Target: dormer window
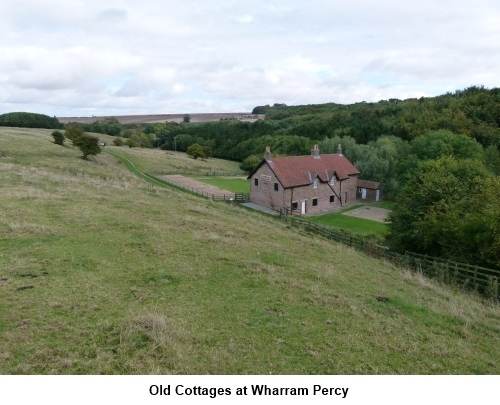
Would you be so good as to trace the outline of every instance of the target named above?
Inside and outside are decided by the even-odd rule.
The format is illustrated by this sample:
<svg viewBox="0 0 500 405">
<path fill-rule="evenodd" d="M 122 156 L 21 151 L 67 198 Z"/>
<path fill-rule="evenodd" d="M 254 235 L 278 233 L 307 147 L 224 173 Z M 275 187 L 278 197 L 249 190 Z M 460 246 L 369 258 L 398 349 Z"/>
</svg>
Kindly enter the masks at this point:
<svg viewBox="0 0 500 405">
<path fill-rule="evenodd" d="M 318 186 L 318 178 L 316 177 L 313 181 L 313 188 L 317 188 Z"/>
<path fill-rule="evenodd" d="M 335 175 L 332 175 L 331 179 L 330 180 L 330 185 L 334 185 L 335 183 Z"/>
</svg>

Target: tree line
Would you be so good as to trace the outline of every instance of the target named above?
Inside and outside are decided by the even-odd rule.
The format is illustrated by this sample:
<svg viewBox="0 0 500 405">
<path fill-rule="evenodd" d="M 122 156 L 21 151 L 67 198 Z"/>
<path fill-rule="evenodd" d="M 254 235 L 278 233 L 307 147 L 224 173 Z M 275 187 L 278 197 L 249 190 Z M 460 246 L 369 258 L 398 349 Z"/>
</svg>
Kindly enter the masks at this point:
<svg viewBox="0 0 500 405">
<path fill-rule="evenodd" d="M 55 129 L 59 129 L 63 127 L 63 126 L 56 117 L 52 117 L 42 114 L 23 112 L 11 112 L 11 113 L 0 114 L 0 126 L 14 127 L 35 128 Z"/>
</svg>

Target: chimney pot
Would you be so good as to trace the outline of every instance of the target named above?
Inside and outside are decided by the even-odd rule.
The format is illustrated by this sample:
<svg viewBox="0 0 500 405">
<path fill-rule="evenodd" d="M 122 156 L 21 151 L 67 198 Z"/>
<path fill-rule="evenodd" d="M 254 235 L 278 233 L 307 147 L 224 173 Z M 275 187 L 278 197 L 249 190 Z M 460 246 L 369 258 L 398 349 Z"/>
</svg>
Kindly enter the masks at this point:
<svg viewBox="0 0 500 405">
<path fill-rule="evenodd" d="M 267 146 L 264 154 L 264 159 L 267 160 L 271 160 L 272 155 L 271 154 L 270 148 L 271 147 Z"/>
<path fill-rule="evenodd" d="M 313 149 L 311 151 L 311 156 L 316 157 L 314 158 L 319 158 L 319 149 L 317 144 L 316 143 L 313 147 Z"/>
</svg>

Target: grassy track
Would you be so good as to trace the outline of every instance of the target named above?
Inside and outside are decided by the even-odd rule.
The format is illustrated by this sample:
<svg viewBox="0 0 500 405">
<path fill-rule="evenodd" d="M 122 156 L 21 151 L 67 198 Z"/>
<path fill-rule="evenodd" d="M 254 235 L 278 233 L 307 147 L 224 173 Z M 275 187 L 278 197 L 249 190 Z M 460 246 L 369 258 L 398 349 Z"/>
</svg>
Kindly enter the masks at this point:
<svg viewBox="0 0 500 405">
<path fill-rule="evenodd" d="M 231 205 L 214 203 L 173 189 L 145 182 L 106 152 L 86 162 L 76 148 L 53 145 L 49 130 L 0 128 L 0 374 L 393 374 L 500 374 L 500 309 L 475 297 L 468 296 L 340 245 L 291 229 L 279 221 Z M 377 302 L 376 296 L 390 297 L 389 302 Z M 127 155 L 140 171 L 146 170 Z M 165 154 L 157 150 L 159 161 Z"/>
<path fill-rule="evenodd" d="M 140 178 L 152 184 L 157 186 L 173 188 L 181 190 L 180 188 L 167 182 L 152 176 L 139 170 L 130 159 L 115 151 L 109 150 L 105 150 L 105 152 L 113 156 L 118 159 L 134 174 Z"/>
</svg>

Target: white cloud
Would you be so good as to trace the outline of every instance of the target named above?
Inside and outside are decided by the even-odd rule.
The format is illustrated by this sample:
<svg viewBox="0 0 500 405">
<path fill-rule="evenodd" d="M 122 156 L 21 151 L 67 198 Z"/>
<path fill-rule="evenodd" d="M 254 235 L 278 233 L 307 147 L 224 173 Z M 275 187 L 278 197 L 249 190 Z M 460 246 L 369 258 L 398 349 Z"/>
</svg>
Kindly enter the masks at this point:
<svg viewBox="0 0 500 405">
<path fill-rule="evenodd" d="M 500 64 L 500 4 L 495 0 L 478 0 L 473 3 L 464 0 L 446 1 L 422 0 L 416 3 L 401 2 L 396 0 L 310 1 L 306 3 L 293 0 L 286 2 L 235 0 L 211 3 L 195 1 L 125 0 L 78 1 L 48 0 L 21 0 L 0 2 L 0 112 L 25 110 L 60 115 L 237 111 L 250 110 L 256 105 L 278 102 L 293 104 L 336 102 L 376 101 L 383 98 L 403 98 L 438 94 L 475 84 L 491 87 L 499 86 L 496 70 Z"/>
<path fill-rule="evenodd" d="M 253 20 L 253 16 L 248 14 L 244 15 L 241 16 L 237 17 L 236 16 L 236 21 L 240 23 L 251 23 Z"/>
</svg>

